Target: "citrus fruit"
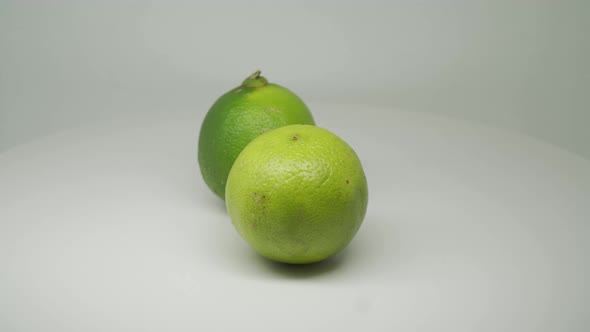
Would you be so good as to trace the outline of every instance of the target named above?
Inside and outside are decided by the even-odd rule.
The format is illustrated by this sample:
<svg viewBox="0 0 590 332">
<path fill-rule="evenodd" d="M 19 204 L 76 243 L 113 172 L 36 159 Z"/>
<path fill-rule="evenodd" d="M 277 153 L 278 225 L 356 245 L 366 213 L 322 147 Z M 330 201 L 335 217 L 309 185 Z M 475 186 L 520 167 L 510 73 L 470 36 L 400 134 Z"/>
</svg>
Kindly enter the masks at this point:
<svg viewBox="0 0 590 332">
<path fill-rule="evenodd" d="M 289 90 L 279 85 L 270 83 L 257 71 L 246 79 L 242 84 L 221 96 L 212 106 L 206 115 L 200 130 L 198 149 L 198 159 L 202 176 L 207 185 L 215 194 L 224 200 L 225 188 L 228 174 L 236 158 L 241 151 L 252 139 L 269 130 L 291 124 L 315 124 L 312 116 L 307 107 L 299 97 Z"/>
<path fill-rule="evenodd" d="M 364 218 L 368 202 L 368 188 L 361 162 L 351 147 L 339 137 L 325 129 L 308 125 L 289 125 L 262 134 L 245 147 L 237 158 L 229 175 L 226 190 L 226 206 L 233 224 L 240 235 L 261 255 L 275 261 L 296 264 L 313 263 L 334 255 L 350 243 L 357 232 Z"/>
</svg>

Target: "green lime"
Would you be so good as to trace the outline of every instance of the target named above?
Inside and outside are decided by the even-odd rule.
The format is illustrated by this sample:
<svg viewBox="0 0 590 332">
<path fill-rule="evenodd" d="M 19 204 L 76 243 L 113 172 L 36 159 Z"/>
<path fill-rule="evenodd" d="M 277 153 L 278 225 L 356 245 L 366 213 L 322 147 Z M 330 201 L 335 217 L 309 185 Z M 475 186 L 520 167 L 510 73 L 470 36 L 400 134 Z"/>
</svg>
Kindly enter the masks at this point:
<svg viewBox="0 0 590 332">
<path fill-rule="evenodd" d="M 229 175 L 226 190 L 226 206 L 234 226 L 242 237 L 261 255 L 276 261 L 297 264 L 317 262 L 335 254 L 348 245 L 357 232 L 364 218 L 368 202 L 368 188 L 361 162 L 351 147 L 336 135 L 324 129 L 308 125 L 290 125 L 267 132 L 257 137 L 240 153 Z"/>
<path fill-rule="evenodd" d="M 235 160 L 244 147 L 253 139 L 263 133 L 276 128 L 292 124 L 315 124 L 312 116 L 307 107 L 299 97 L 289 90 L 279 85 L 270 83 L 257 71 L 246 79 L 242 84 L 221 96 L 212 106 L 208 112 L 202 124 L 199 137 L 198 158 L 201 172 L 205 182 L 212 191 L 224 200 L 227 177 Z"/>
</svg>

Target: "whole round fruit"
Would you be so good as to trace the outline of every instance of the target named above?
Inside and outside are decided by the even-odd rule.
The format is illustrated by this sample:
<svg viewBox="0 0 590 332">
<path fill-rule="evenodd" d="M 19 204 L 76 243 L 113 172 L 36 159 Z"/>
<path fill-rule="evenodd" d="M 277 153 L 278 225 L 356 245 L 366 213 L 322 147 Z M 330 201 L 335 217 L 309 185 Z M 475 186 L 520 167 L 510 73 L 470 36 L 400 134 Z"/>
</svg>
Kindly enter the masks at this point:
<svg viewBox="0 0 590 332">
<path fill-rule="evenodd" d="M 242 85 L 231 90 L 220 97 L 212 106 L 208 112 L 201 126 L 198 149 L 198 159 L 202 176 L 207 185 L 215 194 L 224 200 L 227 177 L 234 162 L 241 150 L 253 139 L 263 133 L 276 128 L 292 124 L 314 124 L 313 118 L 307 107 L 299 97 L 289 90 L 279 85 L 270 83 L 257 71 L 246 79 Z"/>
<path fill-rule="evenodd" d="M 368 191 L 366 179 L 360 160 L 351 147 L 336 135 L 324 129 L 308 125 L 290 125 L 267 132 L 254 139 L 238 156 L 229 175 L 226 190 L 226 206 L 234 226 L 242 237 L 261 255 L 275 261 L 296 264 L 313 263 L 332 256 L 348 245 L 357 232 L 364 218 L 368 202 Z"/>
</svg>

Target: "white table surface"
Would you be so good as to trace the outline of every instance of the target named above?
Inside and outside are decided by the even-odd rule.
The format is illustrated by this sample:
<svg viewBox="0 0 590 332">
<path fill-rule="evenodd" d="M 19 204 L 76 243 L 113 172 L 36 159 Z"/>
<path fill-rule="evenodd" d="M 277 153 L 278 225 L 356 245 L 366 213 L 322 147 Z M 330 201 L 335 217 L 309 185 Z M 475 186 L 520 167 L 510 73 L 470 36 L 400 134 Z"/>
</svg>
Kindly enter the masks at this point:
<svg viewBox="0 0 590 332">
<path fill-rule="evenodd" d="M 164 115 L 119 119 L 58 133 L 0 153 L 0 331 L 479 331 L 587 331 L 590 326 L 590 161 L 551 145 L 520 134 L 427 114 L 366 107 L 310 104 L 319 125 L 336 132 L 355 149 L 363 162 L 369 183 L 369 208 L 363 225 L 351 245 L 333 259 L 307 267 L 275 264 L 257 256 L 235 232 L 221 201 L 208 191 L 200 177 L 196 157 L 197 135 L 204 112 L 178 112 Z"/>
</svg>

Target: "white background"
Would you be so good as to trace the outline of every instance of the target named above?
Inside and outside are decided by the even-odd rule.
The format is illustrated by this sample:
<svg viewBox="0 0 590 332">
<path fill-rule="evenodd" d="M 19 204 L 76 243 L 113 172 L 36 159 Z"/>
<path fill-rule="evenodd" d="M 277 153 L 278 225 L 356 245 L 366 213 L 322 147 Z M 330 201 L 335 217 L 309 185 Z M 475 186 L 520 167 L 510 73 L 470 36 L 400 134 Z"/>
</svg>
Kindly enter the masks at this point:
<svg viewBox="0 0 590 332">
<path fill-rule="evenodd" d="M 9 331 L 317 331 L 429 331 L 586 332 L 590 323 L 590 260 L 590 160 L 520 134 L 427 114 L 366 107 L 366 114 L 353 113 L 355 107 L 313 103 L 309 106 L 321 110 L 316 117 L 353 146 L 363 163 L 369 186 L 369 205 L 365 221 L 352 243 L 335 258 L 310 266 L 277 265 L 256 255 L 236 233 L 220 200 L 209 191 L 200 178 L 194 150 L 201 116 L 190 111 L 172 118 L 160 115 L 116 119 L 116 123 L 89 126 L 59 133 L 0 154 L 0 331 Z M 343 111 L 350 115 L 337 117 Z"/>
<path fill-rule="evenodd" d="M 0 8 L 0 150 L 74 125 L 110 118 L 113 114 L 165 112 L 173 116 L 176 111 L 189 109 L 198 113 L 205 112 L 214 99 L 259 67 L 271 81 L 289 86 L 306 100 L 395 107 L 413 111 L 431 112 L 475 120 L 524 132 L 590 157 L 590 130 L 590 63 L 590 2 L 582 0 L 551 1 L 539 0 L 496 1 L 470 0 L 434 1 L 131 1 L 19 1 L 1 0 Z"/>
<path fill-rule="evenodd" d="M 590 314 L 589 262 L 590 216 L 589 71 L 589 1 L 305 1 L 301 2 L 125 1 L 0 1 L 0 331 L 442 331 L 587 332 Z M 290 87 L 308 103 L 319 125 L 337 133 L 357 151 L 367 174 L 370 195 L 367 216 L 356 238 L 341 254 L 321 264 L 302 267 L 274 264 L 257 256 L 236 234 L 220 201 L 208 191 L 198 173 L 196 146 L 200 123 L 213 101 L 258 67 L 269 80 Z"/>
</svg>

